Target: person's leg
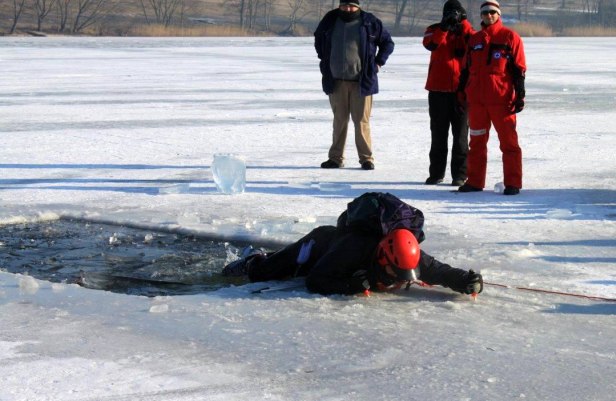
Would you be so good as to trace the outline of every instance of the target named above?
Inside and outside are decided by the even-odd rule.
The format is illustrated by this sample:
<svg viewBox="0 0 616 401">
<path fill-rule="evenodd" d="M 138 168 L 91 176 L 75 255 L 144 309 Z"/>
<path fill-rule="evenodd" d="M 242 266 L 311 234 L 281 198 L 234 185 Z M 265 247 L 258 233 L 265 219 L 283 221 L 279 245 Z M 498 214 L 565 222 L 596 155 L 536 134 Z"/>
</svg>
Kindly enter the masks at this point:
<svg viewBox="0 0 616 401">
<path fill-rule="evenodd" d="M 349 88 L 348 83 L 343 81 L 336 81 L 334 92 L 328 96 L 333 114 L 333 120 L 332 143 L 328 155 L 329 159 L 341 165 L 343 164 L 344 156 L 344 150 L 346 142 L 350 111 Z"/>
<path fill-rule="evenodd" d="M 371 145 L 371 138 L 370 119 L 372 107 L 372 96 L 360 96 L 359 83 L 353 82 L 349 82 L 352 89 L 350 91 L 350 106 L 351 118 L 354 124 L 355 136 L 355 142 L 360 164 L 369 161 L 374 162 Z"/>
<path fill-rule="evenodd" d="M 522 188 L 522 151 L 518 142 L 518 135 L 516 129 L 516 114 L 512 114 L 509 110 L 501 106 L 495 106 L 490 109 L 494 126 L 497 132 L 500 143 L 500 149 L 502 154 L 504 181 L 505 187 Z"/>
<path fill-rule="evenodd" d="M 469 148 L 469 139 L 468 114 L 465 112 L 461 113 L 457 110 L 456 99 L 456 94 L 452 93 L 449 100 L 449 112 L 452 129 L 453 142 L 452 143 L 451 169 L 452 182 L 464 182 L 467 177 L 467 159 Z"/>
<path fill-rule="evenodd" d="M 430 182 L 436 183 L 444 178 L 446 169 L 448 149 L 448 138 L 450 119 L 448 110 L 447 93 L 430 91 L 428 97 L 431 135 L 431 145 L 429 155 L 430 162 L 429 171 L 429 178 Z"/>
<path fill-rule="evenodd" d="M 488 151 L 487 146 L 491 124 L 488 112 L 484 106 L 477 104 L 469 105 L 469 116 L 470 140 L 468 158 L 468 177 L 467 184 L 475 188 L 483 189 L 485 186 L 485 182 L 487 166 L 487 159 Z"/>
<path fill-rule="evenodd" d="M 251 282 L 286 279 L 291 277 L 300 276 L 305 276 L 320 256 L 326 252 L 336 233 L 336 226 L 321 226 L 316 228 L 299 240 L 287 246 L 276 252 L 269 254 L 264 258 L 257 258 L 248 264 L 248 276 Z M 302 264 L 298 263 L 298 258 L 303 247 L 311 247 L 309 253 Z M 303 251 L 308 253 L 308 248 Z"/>
</svg>

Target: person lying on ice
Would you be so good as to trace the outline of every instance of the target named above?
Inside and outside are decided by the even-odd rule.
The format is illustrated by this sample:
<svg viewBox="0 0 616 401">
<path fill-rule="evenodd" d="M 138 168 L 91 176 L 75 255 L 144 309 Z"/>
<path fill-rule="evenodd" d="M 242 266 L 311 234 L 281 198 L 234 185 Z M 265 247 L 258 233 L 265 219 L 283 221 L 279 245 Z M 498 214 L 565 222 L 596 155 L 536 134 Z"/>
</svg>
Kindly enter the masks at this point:
<svg viewBox="0 0 616 401">
<path fill-rule="evenodd" d="M 283 280 L 295 277 L 305 277 L 305 283 L 308 291 L 324 295 L 337 294 L 350 295 L 372 291 L 392 291 L 415 283 L 447 287 L 459 293 L 475 295 L 483 291 L 483 280 L 481 274 L 452 267 L 437 260 L 420 249 L 417 236 L 423 240 L 423 231 L 404 228 L 394 228 L 387 235 L 378 234 L 374 231 L 344 224 L 350 214 L 345 211 L 338 220 L 337 226 L 319 226 L 299 240 L 275 252 L 267 253 L 259 250 L 224 267 L 222 272 L 224 276 L 247 276 L 251 282 L 258 282 L 274 280 Z M 421 216 L 421 226 L 423 226 L 423 214 L 419 210 L 408 206 Z M 377 192 L 363 195 L 382 195 Z"/>
</svg>

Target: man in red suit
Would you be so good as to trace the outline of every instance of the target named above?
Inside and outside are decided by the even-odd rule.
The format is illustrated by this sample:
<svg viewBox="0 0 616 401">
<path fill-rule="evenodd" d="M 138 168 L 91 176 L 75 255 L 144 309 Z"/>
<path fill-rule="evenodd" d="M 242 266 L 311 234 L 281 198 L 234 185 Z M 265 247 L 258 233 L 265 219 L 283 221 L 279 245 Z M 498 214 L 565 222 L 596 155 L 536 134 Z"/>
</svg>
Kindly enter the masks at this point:
<svg viewBox="0 0 616 401">
<path fill-rule="evenodd" d="M 460 103 L 466 103 L 469 115 L 470 139 L 470 148 L 468 156 L 468 181 L 458 188 L 458 192 L 473 192 L 482 191 L 485 186 L 487 159 L 487 146 L 491 124 L 496 129 L 500 143 L 500 149 L 502 153 L 505 195 L 518 195 L 522 186 L 522 152 L 518 142 L 518 135 L 516 129 L 516 114 L 524 109 L 526 63 L 522 40 L 518 34 L 503 25 L 499 3 L 494 0 L 482 2 L 481 9 L 482 29 L 470 38 L 466 58 L 465 68 L 462 73 L 458 95 Z"/>
</svg>

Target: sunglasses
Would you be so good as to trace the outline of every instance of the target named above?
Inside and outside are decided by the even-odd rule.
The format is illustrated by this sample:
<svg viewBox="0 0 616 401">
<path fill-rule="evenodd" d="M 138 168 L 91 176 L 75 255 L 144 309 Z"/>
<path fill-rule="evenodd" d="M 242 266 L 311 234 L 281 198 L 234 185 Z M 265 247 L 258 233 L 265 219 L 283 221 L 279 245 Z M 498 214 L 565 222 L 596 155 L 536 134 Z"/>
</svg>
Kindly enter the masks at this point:
<svg viewBox="0 0 616 401">
<path fill-rule="evenodd" d="M 483 11 L 482 10 L 481 15 L 488 15 L 488 14 L 492 15 L 497 14 L 497 11 L 493 10 L 488 10 L 490 11 Z"/>
</svg>

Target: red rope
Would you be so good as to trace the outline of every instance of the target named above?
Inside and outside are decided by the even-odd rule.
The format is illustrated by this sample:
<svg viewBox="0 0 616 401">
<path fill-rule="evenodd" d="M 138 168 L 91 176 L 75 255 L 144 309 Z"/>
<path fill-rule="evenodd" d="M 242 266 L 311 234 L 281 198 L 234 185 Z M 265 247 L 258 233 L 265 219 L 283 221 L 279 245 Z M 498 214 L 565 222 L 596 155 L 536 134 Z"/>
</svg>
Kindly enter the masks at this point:
<svg viewBox="0 0 616 401">
<path fill-rule="evenodd" d="M 557 291 L 549 290 L 545 289 L 533 288 L 517 286 L 511 286 L 497 283 L 485 282 L 484 280 L 484 285 L 487 285 L 504 288 L 513 288 L 519 290 L 535 292 L 551 294 L 567 296 L 596 300 L 611 302 L 616 302 L 616 298 L 611 298 L 579 294 Z"/>
</svg>

